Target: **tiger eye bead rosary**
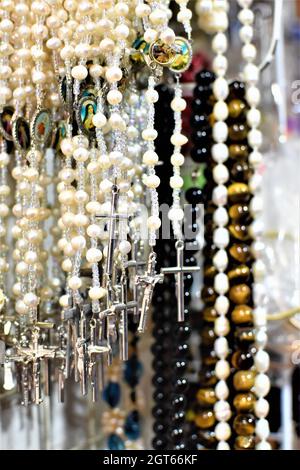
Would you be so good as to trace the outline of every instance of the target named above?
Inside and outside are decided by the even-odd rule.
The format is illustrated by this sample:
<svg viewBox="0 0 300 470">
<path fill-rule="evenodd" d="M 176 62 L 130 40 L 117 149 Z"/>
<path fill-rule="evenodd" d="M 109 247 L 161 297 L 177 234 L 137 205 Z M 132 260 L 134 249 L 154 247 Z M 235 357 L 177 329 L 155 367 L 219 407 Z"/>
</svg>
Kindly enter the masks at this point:
<svg viewBox="0 0 300 470">
<path fill-rule="evenodd" d="M 255 19 L 251 0 L 238 0 L 243 72 L 240 81 L 229 80 L 228 63 L 230 4 L 227 0 L 197 0 L 199 26 L 212 34 L 213 69 L 198 71 L 192 104 L 190 155 L 197 173 L 203 171 L 205 186 L 200 188 L 193 173 L 190 185 L 186 184 L 185 165 L 189 138 L 183 130 L 183 114 L 187 107 L 181 76 L 192 63 L 192 11 L 187 0 L 0 0 L 0 349 L 1 385 L 5 391 L 19 390 L 22 405 L 39 404 L 52 392 L 51 381 L 58 379 L 59 401 L 66 401 L 65 381 L 77 382 L 83 395 L 95 402 L 101 397 L 106 406 L 102 424 L 107 448 L 111 450 L 142 449 L 142 424 L 146 420 L 140 384 L 143 366 L 139 352 L 143 344 L 143 336 L 152 331 L 153 340 L 151 348 L 153 372 L 153 425 L 152 446 L 155 450 L 200 448 L 217 449 L 269 449 L 268 403 L 270 358 L 267 352 L 267 294 L 264 283 L 262 204 L 261 152 L 259 67 L 254 64 L 257 53 L 253 40 Z M 196 333 L 201 358 L 194 397 L 190 403 L 190 333 Z M 199 291 L 199 269 L 203 278 L 201 312 L 194 312 L 195 291 Z M 192 331 L 191 314 L 199 316 L 197 331 Z M 205 233 L 202 253 L 199 231 Z M 200 216 L 200 204 L 204 205 L 203 225 Z"/>
</svg>

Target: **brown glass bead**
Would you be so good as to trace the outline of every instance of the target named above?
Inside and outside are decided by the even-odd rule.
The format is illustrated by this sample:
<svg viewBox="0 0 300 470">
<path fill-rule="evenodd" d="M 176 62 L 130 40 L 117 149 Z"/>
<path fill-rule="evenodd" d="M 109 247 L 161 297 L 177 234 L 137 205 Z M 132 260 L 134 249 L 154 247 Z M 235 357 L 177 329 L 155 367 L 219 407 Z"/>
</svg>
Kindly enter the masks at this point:
<svg viewBox="0 0 300 470">
<path fill-rule="evenodd" d="M 229 116 L 234 119 L 236 119 L 244 113 L 246 106 L 245 102 L 241 101 L 243 100 L 233 99 L 235 100 L 231 100 L 228 105 Z"/>
<path fill-rule="evenodd" d="M 209 410 L 205 410 L 201 412 L 196 414 L 195 419 L 195 424 L 200 428 L 204 429 L 208 429 L 215 425 L 215 417 L 213 412 Z"/>
<path fill-rule="evenodd" d="M 247 183 L 251 177 L 253 173 L 248 164 L 249 163 L 247 163 L 243 161 L 239 161 L 234 164 L 231 170 L 231 174 L 232 178 L 235 182 L 242 182 Z"/>
<path fill-rule="evenodd" d="M 255 431 L 255 419 L 254 415 L 250 414 L 240 414 L 235 417 L 233 424 L 234 429 L 238 435 L 246 436 L 253 435 Z"/>
<path fill-rule="evenodd" d="M 229 127 L 229 137 L 232 141 L 239 142 L 243 141 L 247 138 L 248 132 L 248 128 L 246 124 L 242 123 L 236 123 Z"/>
<path fill-rule="evenodd" d="M 235 440 L 234 446 L 235 450 L 251 450 L 255 449 L 255 437 L 250 435 L 251 436 L 237 436 L 237 438 Z"/>
<path fill-rule="evenodd" d="M 199 442 L 201 445 L 205 447 L 205 449 L 214 449 L 216 446 L 218 441 L 216 439 L 214 430 L 199 430 L 198 432 Z"/>
<path fill-rule="evenodd" d="M 232 282 L 246 282 L 249 280 L 250 274 L 250 268 L 246 265 L 243 264 L 238 266 L 234 269 L 230 270 L 228 273 L 228 277 L 231 283 Z"/>
<path fill-rule="evenodd" d="M 205 283 L 207 284 L 214 281 L 214 277 L 215 277 L 217 273 L 217 269 L 213 266 L 210 265 L 210 266 L 205 267 L 204 271 L 204 275 Z"/>
<path fill-rule="evenodd" d="M 233 404 L 235 408 L 238 412 L 248 412 L 253 410 L 256 401 L 256 397 L 255 396 L 252 392 L 247 392 L 249 393 L 243 393 L 237 394 L 234 398 Z"/>
<path fill-rule="evenodd" d="M 207 326 L 209 325 L 205 326 L 204 326 L 201 331 L 201 337 L 203 346 L 208 346 L 212 345 L 216 338 L 216 335 L 212 326 Z"/>
<path fill-rule="evenodd" d="M 248 226 L 241 224 L 231 224 L 228 228 L 230 233 L 232 237 L 239 241 L 240 241 L 244 242 L 249 240 L 250 238 L 249 232 L 248 230 Z"/>
<path fill-rule="evenodd" d="M 202 299 L 205 304 L 215 304 L 215 303 L 217 296 L 212 286 L 204 286 L 202 290 Z"/>
<path fill-rule="evenodd" d="M 215 404 L 217 400 L 214 389 L 213 388 L 209 388 L 205 389 L 203 388 L 198 390 L 196 397 L 200 405 L 201 404 L 203 406 L 210 406 Z"/>
<path fill-rule="evenodd" d="M 202 387 L 206 388 L 207 387 L 211 387 L 216 385 L 217 381 L 217 377 L 216 377 L 214 368 L 203 368 L 199 374 L 199 383 L 200 383 Z"/>
<path fill-rule="evenodd" d="M 254 362 L 253 356 L 251 352 L 252 351 L 237 351 L 232 355 L 231 362 L 232 364 L 235 369 L 249 369 L 253 366 Z"/>
<path fill-rule="evenodd" d="M 255 376 L 255 372 L 250 370 L 245 370 L 247 371 L 239 371 L 234 374 L 233 380 L 234 388 L 238 391 L 249 391 L 254 385 Z"/>
<path fill-rule="evenodd" d="M 232 183 L 228 188 L 228 194 L 229 200 L 233 203 L 243 203 L 247 202 L 250 198 L 250 193 L 248 185 L 244 183 Z"/>
<path fill-rule="evenodd" d="M 231 287 L 231 288 L 229 292 L 229 297 L 232 302 L 239 305 L 248 303 L 251 297 L 251 290 L 249 286 L 245 284 L 239 284 L 239 285 Z"/>
<path fill-rule="evenodd" d="M 214 307 L 208 307 L 203 310 L 203 318 L 206 322 L 213 323 L 218 317 L 217 311 L 216 311 Z"/>
<path fill-rule="evenodd" d="M 245 328 L 239 328 L 235 331 L 235 335 L 238 346 L 242 347 L 244 349 L 248 349 L 251 344 L 255 341 L 255 333 L 253 327 L 249 327 Z"/>
<path fill-rule="evenodd" d="M 232 321 L 236 324 L 240 324 L 252 322 L 253 321 L 252 308 L 246 305 L 238 305 L 240 306 L 236 306 L 232 312 L 231 317 Z"/>
<path fill-rule="evenodd" d="M 237 160 L 244 160 L 248 158 L 249 152 L 249 148 L 247 145 L 241 144 L 231 144 L 229 147 L 229 154 L 230 158 Z"/>
<path fill-rule="evenodd" d="M 230 218 L 234 221 L 238 221 L 248 219 L 249 217 L 249 206 L 246 204 L 236 204 L 232 206 L 231 206 L 229 210 L 229 214 Z"/>
<path fill-rule="evenodd" d="M 240 263 L 247 263 L 252 259 L 252 255 L 251 250 L 249 246 L 245 244 L 234 244 L 230 247 L 229 252 L 232 258 L 236 261 Z"/>
</svg>

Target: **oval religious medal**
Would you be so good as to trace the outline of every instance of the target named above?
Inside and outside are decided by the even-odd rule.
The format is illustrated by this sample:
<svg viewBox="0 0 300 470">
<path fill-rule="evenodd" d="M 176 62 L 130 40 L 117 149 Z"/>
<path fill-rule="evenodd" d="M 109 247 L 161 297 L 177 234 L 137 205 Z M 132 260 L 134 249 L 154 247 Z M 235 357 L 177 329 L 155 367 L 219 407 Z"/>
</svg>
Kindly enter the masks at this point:
<svg viewBox="0 0 300 470">
<path fill-rule="evenodd" d="M 66 122 L 62 120 L 60 120 L 57 125 L 53 133 L 52 140 L 50 147 L 54 149 L 58 153 L 61 149 L 61 141 L 65 138 L 67 133 L 67 129 Z"/>
<path fill-rule="evenodd" d="M 5 139 L 9 141 L 13 141 L 12 128 L 12 123 L 14 111 L 14 108 L 10 106 L 5 106 L 0 116 L 0 132 Z"/>
<path fill-rule="evenodd" d="M 164 43 L 160 40 L 157 40 L 150 45 L 149 54 L 151 60 L 162 66 L 168 66 L 172 64 L 175 59 L 177 55 L 177 52 L 175 48 Z"/>
<path fill-rule="evenodd" d="M 27 151 L 30 147 L 31 140 L 30 135 L 30 130 L 29 125 L 26 120 L 22 117 L 18 117 L 13 121 L 12 130 L 13 140 L 16 148 L 21 151 Z"/>
<path fill-rule="evenodd" d="M 46 145 L 49 141 L 52 131 L 53 125 L 51 115 L 48 109 L 44 108 L 37 112 L 34 117 L 32 121 L 31 130 L 31 134 L 32 138 L 36 144 L 42 145 Z"/>
<path fill-rule="evenodd" d="M 89 137 L 94 138 L 95 136 L 95 127 L 93 123 L 93 118 L 97 111 L 97 102 L 95 96 L 89 95 L 91 96 L 84 96 L 79 102 L 76 114 L 77 123 L 80 129 Z"/>
<path fill-rule="evenodd" d="M 175 48 L 177 51 L 175 58 L 170 67 L 170 70 L 175 73 L 182 73 L 186 71 L 190 67 L 192 60 L 192 49 L 189 41 L 182 37 L 176 37 L 175 42 Z"/>
</svg>

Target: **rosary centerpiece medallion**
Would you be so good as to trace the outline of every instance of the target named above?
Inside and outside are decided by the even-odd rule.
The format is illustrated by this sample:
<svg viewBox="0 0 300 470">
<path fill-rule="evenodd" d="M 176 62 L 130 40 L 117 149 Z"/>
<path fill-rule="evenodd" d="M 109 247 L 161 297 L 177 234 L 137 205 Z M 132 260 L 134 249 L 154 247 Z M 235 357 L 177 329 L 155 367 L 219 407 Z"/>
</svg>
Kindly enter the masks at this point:
<svg viewBox="0 0 300 470">
<path fill-rule="evenodd" d="M 20 151 L 27 151 L 30 147 L 31 140 L 30 135 L 30 130 L 29 125 L 25 119 L 25 118 L 21 117 L 21 116 L 19 117 L 13 121 L 12 130 L 13 140 L 16 148 Z"/>
<path fill-rule="evenodd" d="M 5 106 L 1 114 L 0 121 L 0 132 L 5 139 L 9 141 L 13 141 L 12 130 L 12 123 L 14 111 L 13 107 L 9 106 L 6 107 Z"/>
<path fill-rule="evenodd" d="M 192 49 L 189 41 L 182 37 L 176 37 L 175 44 L 175 48 L 177 51 L 175 58 L 170 66 L 170 70 L 175 73 L 182 73 L 186 71 L 190 67 L 192 59 Z"/>
<path fill-rule="evenodd" d="M 32 139 L 38 144 L 43 146 L 46 145 L 49 140 L 52 133 L 53 126 L 50 111 L 47 109 L 43 109 L 38 111 L 35 116 L 32 122 L 31 131 Z"/>
</svg>

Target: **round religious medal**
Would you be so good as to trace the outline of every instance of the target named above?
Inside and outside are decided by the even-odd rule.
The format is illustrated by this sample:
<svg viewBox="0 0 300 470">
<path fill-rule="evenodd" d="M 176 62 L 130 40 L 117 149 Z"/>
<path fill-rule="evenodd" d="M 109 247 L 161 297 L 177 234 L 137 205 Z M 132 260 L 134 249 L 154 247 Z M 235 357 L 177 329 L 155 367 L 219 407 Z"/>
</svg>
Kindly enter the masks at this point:
<svg viewBox="0 0 300 470">
<path fill-rule="evenodd" d="M 175 43 L 175 47 L 177 51 L 175 58 L 170 66 L 170 70 L 175 73 L 182 73 L 186 71 L 190 67 L 192 59 L 192 49 L 190 43 L 184 38 L 180 37 L 176 37 Z"/>
<path fill-rule="evenodd" d="M 149 55 L 151 60 L 162 66 L 168 66 L 172 64 L 175 59 L 177 54 L 176 49 L 173 48 L 173 47 L 166 44 L 159 40 L 158 40 L 151 44 L 149 51 Z"/>
<path fill-rule="evenodd" d="M 6 108 L 5 106 L 0 116 L 0 133 L 6 140 L 11 141 L 13 140 L 12 129 L 12 122 L 14 111 L 14 110 L 11 106 L 7 106 Z"/>
<path fill-rule="evenodd" d="M 29 149 L 31 140 L 30 137 L 30 130 L 29 125 L 26 120 L 22 117 L 18 117 L 18 118 L 14 120 L 12 126 L 12 130 L 13 140 L 16 148 L 21 151 L 26 151 Z"/>
<path fill-rule="evenodd" d="M 31 130 L 32 139 L 38 144 L 42 145 L 46 145 L 51 135 L 53 126 L 51 115 L 48 109 L 43 109 L 38 111 L 34 117 L 32 121 Z"/>
<path fill-rule="evenodd" d="M 80 129 L 87 135 L 91 137 L 95 137 L 95 127 L 93 123 L 93 118 L 97 111 L 97 103 L 95 97 L 91 95 L 92 96 L 86 96 L 82 98 L 79 102 L 76 114 L 77 123 Z"/>
</svg>

